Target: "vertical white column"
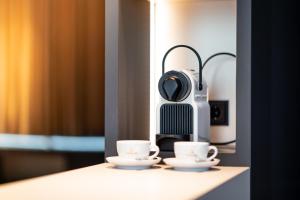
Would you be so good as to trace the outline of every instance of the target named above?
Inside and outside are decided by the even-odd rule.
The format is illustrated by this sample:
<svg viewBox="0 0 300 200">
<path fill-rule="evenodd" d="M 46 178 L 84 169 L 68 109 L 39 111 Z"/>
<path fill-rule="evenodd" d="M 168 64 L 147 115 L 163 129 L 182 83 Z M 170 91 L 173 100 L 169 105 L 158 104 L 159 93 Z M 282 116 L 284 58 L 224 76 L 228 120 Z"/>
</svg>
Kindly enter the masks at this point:
<svg viewBox="0 0 300 200">
<path fill-rule="evenodd" d="M 155 23 L 156 19 L 155 10 L 156 0 L 150 0 L 150 132 L 149 130 L 150 136 L 150 140 L 153 144 L 155 143 L 156 125 L 156 94 L 155 96 L 156 90 L 156 83 L 155 78 L 156 68 L 155 49 L 156 45 L 155 38 Z"/>
</svg>

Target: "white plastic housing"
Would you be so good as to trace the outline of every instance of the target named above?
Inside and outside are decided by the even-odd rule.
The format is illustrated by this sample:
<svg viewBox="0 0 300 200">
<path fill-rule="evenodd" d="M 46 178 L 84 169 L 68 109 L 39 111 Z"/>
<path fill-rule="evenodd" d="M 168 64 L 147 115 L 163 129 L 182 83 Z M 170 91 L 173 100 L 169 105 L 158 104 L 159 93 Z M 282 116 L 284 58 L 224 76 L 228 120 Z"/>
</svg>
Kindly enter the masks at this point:
<svg viewBox="0 0 300 200">
<path fill-rule="evenodd" d="M 198 86 L 198 79 L 193 73 L 195 72 L 184 70 L 176 70 L 188 76 L 191 82 L 191 91 L 188 97 L 184 100 L 180 102 L 174 102 L 168 101 L 161 97 L 158 104 L 156 108 L 156 133 L 149 133 L 155 135 L 160 133 L 160 109 L 162 105 L 167 104 L 190 104 L 193 108 L 193 134 L 190 139 L 193 141 L 203 141 L 210 142 L 210 107 L 208 101 L 208 93 L 206 81 L 202 80 L 203 87 L 202 91 L 199 91 Z M 154 145 L 156 136 L 150 137 L 153 141 L 151 141 Z"/>
</svg>

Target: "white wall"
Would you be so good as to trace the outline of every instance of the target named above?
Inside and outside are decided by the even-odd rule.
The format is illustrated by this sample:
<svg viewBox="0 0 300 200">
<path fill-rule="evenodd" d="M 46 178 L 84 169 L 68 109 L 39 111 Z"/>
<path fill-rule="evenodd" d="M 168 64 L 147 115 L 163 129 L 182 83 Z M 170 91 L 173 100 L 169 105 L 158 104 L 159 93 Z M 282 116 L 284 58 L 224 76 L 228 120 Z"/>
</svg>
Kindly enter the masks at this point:
<svg viewBox="0 0 300 200">
<path fill-rule="evenodd" d="M 152 47 L 153 49 L 151 82 L 156 86 L 151 88 L 151 110 L 152 114 L 151 123 L 151 131 L 155 131 L 155 120 L 152 113 L 155 112 L 155 103 L 158 98 L 157 83 L 161 75 L 161 63 L 164 53 L 171 47 L 178 44 L 186 44 L 195 48 L 200 54 L 203 61 L 211 55 L 221 51 L 236 53 L 236 0 L 156 0 L 155 8 L 153 10 L 153 15 L 155 12 L 155 18 L 151 18 L 154 22 L 152 28 L 154 35 L 152 38 Z M 203 75 L 208 84 L 209 90 L 209 100 L 229 100 L 229 126 L 213 126 L 211 129 L 212 142 L 227 142 L 235 139 L 236 135 L 236 69 L 235 60 L 230 57 L 222 56 L 213 60 L 205 67 Z M 195 56 L 187 50 L 183 49 L 179 49 L 172 52 L 167 60 L 166 71 L 170 70 L 173 68 L 193 69 L 197 70 L 197 61 Z"/>
</svg>

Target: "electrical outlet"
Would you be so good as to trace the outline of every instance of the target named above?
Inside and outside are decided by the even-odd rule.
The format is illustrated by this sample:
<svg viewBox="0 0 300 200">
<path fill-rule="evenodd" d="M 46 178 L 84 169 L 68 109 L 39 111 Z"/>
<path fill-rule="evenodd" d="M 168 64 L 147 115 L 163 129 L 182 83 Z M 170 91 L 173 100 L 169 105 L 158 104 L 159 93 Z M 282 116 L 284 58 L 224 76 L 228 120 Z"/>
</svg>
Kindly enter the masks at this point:
<svg viewBox="0 0 300 200">
<path fill-rule="evenodd" d="M 214 126 L 218 126 L 216 125 L 223 126 L 228 126 L 229 124 L 229 112 L 228 114 L 229 101 L 221 101 L 217 100 L 219 101 L 209 101 L 210 107 L 211 121 L 211 125 Z"/>
</svg>

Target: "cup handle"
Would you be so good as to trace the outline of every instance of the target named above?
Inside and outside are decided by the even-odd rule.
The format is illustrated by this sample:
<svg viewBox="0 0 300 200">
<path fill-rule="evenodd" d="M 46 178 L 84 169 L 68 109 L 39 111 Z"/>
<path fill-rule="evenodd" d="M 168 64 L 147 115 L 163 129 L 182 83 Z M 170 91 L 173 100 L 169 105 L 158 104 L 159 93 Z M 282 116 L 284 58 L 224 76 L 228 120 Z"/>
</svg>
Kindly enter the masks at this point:
<svg viewBox="0 0 300 200">
<path fill-rule="evenodd" d="M 218 151 L 217 147 L 213 146 L 209 146 L 209 151 L 213 150 L 214 151 L 213 155 L 211 155 L 208 159 L 207 157 L 207 161 L 211 161 L 212 160 L 217 156 L 218 152 Z"/>
<path fill-rule="evenodd" d="M 155 153 L 153 155 L 149 156 L 150 161 L 151 160 L 155 159 L 158 155 L 160 151 L 158 146 L 156 145 L 153 146 L 154 148 Z"/>
</svg>

